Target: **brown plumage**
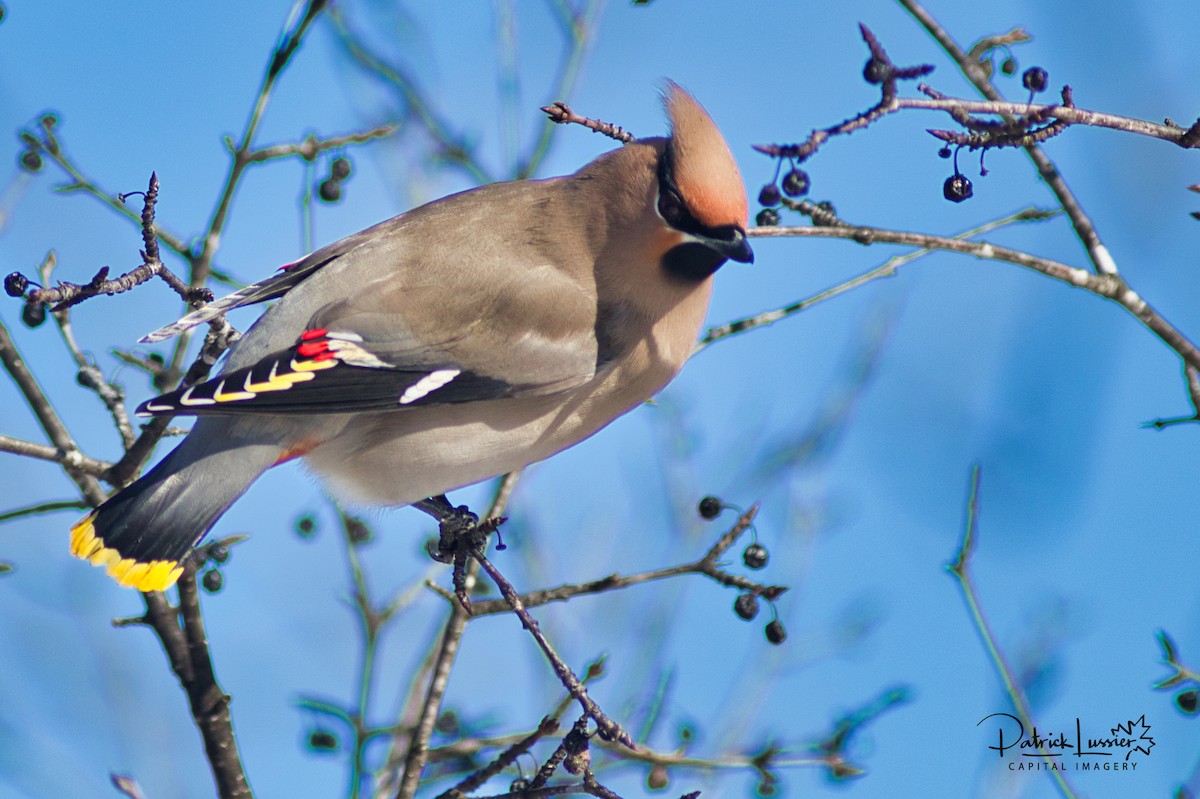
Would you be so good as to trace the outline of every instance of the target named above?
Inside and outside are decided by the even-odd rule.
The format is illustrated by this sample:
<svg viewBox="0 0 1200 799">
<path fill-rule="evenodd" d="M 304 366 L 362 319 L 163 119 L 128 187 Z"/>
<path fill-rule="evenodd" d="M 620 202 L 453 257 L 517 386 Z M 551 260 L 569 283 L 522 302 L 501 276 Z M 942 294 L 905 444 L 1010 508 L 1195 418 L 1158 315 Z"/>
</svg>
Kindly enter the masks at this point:
<svg viewBox="0 0 1200 799">
<path fill-rule="evenodd" d="M 148 337 L 154 341 L 240 305 L 280 297 L 238 343 L 221 373 L 205 384 L 150 400 L 138 409 L 141 414 L 186 413 L 202 417 L 184 442 L 138 482 L 114 497 L 73 527 L 72 553 L 107 567 L 119 583 L 157 591 L 175 582 L 181 559 L 261 472 L 283 459 L 300 456 L 339 492 L 364 504 L 405 505 L 521 467 L 575 444 L 651 397 L 673 378 L 688 358 L 707 311 L 714 271 L 727 259 L 753 260 L 744 236 L 748 203 L 735 161 L 712 119 L 687 93 L 671 82 L 664 95 L 673 135 L 636 141 L 603 155 L 568 177 L 491 185 L 438 200 L 323 248 L 266 280 L 219 301 Z"/>
</svg>

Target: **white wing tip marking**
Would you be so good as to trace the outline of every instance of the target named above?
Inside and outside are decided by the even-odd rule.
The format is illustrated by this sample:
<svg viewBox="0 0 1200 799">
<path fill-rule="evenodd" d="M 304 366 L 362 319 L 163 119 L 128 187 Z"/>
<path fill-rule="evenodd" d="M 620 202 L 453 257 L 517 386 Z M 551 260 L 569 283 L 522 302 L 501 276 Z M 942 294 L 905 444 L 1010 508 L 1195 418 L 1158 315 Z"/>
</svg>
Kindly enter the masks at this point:
<svg viewBox="0 0 1200 799">
<path fill-rule="evenodd" d="M 447 384 L 461 373 L 459 369 L 442 369 L 431 372 L 416 383 L 406 389 L 399 399 L 399 405 L 410 404 Z"/>
<path fill-rule="evenodd" d="M 201 398 L 193 398 L 192 395 L 197 387 L 193 386 L 186 391 L 181 395 L 179 400 L 181 405 L 188 406 L 203 406 L 216 404 L 215 399 Z"/>
<path fill-rule="evenodd" d="M 168 404 L 155 404 L 151 402 L 147 402 L 144 407 L 144 410 L 137 412 L 136 416 L 143 417 L 150 417 L 156 412 L 173 410 L 175 406 Z"/>
</svg>

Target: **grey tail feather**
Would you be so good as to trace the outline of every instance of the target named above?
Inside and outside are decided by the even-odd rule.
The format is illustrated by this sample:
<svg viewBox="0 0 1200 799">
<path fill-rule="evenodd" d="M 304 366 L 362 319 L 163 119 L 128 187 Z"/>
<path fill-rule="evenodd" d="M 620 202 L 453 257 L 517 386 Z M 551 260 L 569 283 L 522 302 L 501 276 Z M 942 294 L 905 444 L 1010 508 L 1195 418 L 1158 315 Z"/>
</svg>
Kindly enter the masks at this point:
<svg viewBox="0 0 1200 799">
<path fill-rule="evenodd" d="M 220 517 L 249 487 L 261 474 L 278 460 L 281 450 L 274 445 L 244 443 L 210 452 L 212 437 L 197 440 L 194 433 L 160 463 L 134 483 L 105 502 L 89 517 L 95 534 L 105 548 L 116 550 L 122 558 L 141 563 L 164 561 L 179 563 L 194 548 Z"/>
</svg>

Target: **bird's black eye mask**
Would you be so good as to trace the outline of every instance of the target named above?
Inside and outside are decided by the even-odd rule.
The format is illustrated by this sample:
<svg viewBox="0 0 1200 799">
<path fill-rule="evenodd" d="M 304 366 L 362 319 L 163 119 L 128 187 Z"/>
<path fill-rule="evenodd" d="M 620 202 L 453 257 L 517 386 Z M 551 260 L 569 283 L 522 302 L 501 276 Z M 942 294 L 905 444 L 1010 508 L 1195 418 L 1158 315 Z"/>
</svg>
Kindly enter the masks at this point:
<svg viewBox="0 0 1200 799">
<path fill-rule="evenodd" d="M 713 274 L 728 259 L 726 255 L 705 244 L 704 240 L 732 243 L 736 242 L 745 235 L 737 225 L 705 226 L 694 217 L 681 197 L 674 179 L 673 158 L 673 149 L 668 145 L 659 161 L 657 172 L 658 184 L 658 213 L 671 228 L 695 237 L 701 241 L 684 242 L 671 250 L 663 257 L 664 268 L 672 275 L 686 279 L 701 280 Z"/>
</svg>

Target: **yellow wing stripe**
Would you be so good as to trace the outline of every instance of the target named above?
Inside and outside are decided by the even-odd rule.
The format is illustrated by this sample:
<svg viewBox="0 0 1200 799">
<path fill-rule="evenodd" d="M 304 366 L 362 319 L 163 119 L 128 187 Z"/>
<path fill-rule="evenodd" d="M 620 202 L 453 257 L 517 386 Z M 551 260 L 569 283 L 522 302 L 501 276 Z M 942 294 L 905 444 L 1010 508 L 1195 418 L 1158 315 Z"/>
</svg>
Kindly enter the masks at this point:
<svg viewBox="0 0 1200 799">
<path fill-rule="evenodd" d="M 246 391 L 257 394 L 267 392 L 285 390 L 289 388 L 295 383 L 313 379 L 315 375 L 311 373 L 291 373 L 286 375 L 274 375 L 264 382 L 254 383 L 247 382 L 244 387 Z"/>
<path fill-rule="evenodd" d="M 93 524 L 94 512 L 88 514 L 71 529 L 71 554 L 95 565 L 107 567 L 107 572 L 118 584 L 145 592 L 165 590 L 175 584 L 184 569 L 176 561 L 164 560 L 140 562 L 132 558 L 122 558 L 117 550 L 105 546 L 103 539 L 96 535 Z"/>
<path fill-rule="evenodd" d="M 293 360 L 291 366 L 296 370 L 282 375 L 276 373 L 277 364 L 272 370 L 266 381 L 251 384 L 249 374 L 243 389 L 247 392 L 256 393 L 285 390 L 291 387 L 295 383 L 308 381 L 315 378 L 315 371 L 336 366 L 338 362 L 332 359 L 324 361 L 313 361 L 297 362 Z"/>
<path fill-rule="evenodd" d="M 330 368 L 337 366 L 340 361 L 333 358 L 323 360 L 316 360 L 298 361 L 294 359 L 290 362 L 290 367 L 294 370 L 293 374 L 284 376 L 299 378 L 302 374 L 306 376 L 302 379 L 310 379 L 315 376 L 311 374 L 312 372 Z"/>
</svg>

